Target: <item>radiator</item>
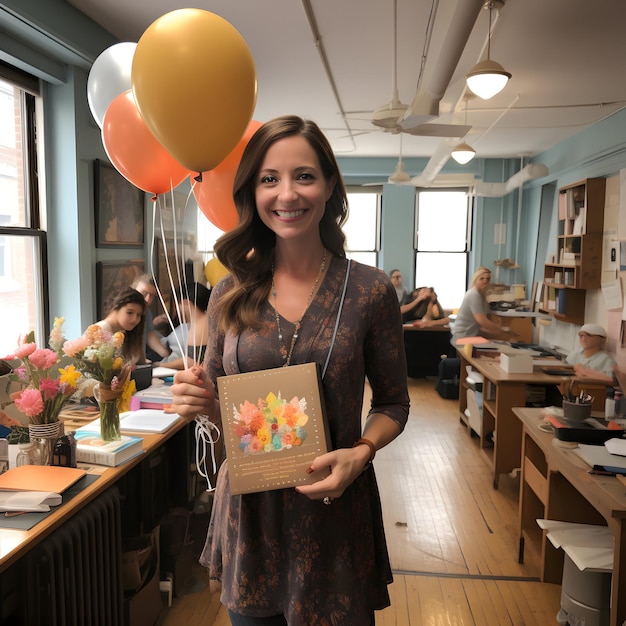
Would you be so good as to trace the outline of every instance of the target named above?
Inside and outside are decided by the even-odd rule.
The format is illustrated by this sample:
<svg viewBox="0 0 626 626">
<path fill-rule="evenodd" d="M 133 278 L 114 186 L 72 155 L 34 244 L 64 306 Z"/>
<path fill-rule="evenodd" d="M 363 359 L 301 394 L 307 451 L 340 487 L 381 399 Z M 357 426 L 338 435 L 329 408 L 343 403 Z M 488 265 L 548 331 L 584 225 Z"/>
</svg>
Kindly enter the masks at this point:
<svg viewBox="0 0 626 626">
<path fill-rule="evenodd" d="M 23 589 L 27 589 L 24 600 L 24 624 L 52 626 L 123 626 L 124 619 L 121 559 L 122 552 L 120 495 L 117 487 L 113 487 L 94 500 L 43 541 L 25 557 Z"/>
</svg>

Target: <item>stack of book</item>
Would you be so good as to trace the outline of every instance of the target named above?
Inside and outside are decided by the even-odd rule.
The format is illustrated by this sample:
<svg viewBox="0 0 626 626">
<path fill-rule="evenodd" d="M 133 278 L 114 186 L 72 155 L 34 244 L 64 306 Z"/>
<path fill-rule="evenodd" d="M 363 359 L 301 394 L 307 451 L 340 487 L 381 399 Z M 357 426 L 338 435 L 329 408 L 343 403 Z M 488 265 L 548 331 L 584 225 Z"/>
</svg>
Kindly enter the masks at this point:
<svg viewBox="0 0 626 626">
<path fill-rule="evenodd" d="M 80 429 L 75 432 L 76 446 L 76 460 L 80 463 L 94 464 L 112 467 L 118 466 L 143 453 L 143 438 L 129 435 L 122 435 L 120 440 L 107 442 L 102 439 L 99 430 L 91 430 Z"/>
<path fill-rule="evenodd" d="M 172 403 L 173 397 L 170 385 L 164 384 L 154 384 L 144 389 L 137 392 L 131 397 L 131 410 L 144 409 L 162 409 L 164 405 Z"/>
</svg>

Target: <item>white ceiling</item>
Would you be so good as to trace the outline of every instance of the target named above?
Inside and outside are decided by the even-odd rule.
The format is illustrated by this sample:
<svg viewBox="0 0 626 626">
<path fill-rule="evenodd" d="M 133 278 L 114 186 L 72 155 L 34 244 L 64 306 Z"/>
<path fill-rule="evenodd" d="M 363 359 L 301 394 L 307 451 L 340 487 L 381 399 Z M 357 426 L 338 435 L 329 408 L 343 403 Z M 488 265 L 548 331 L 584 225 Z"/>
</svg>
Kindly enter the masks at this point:
<svg viewBox="0 0 626 626">
<path fill-rule="evenodd" d="M 367 116 L 392 99 L 394 44 L 394 0 L 196 0 L 193 6 L 213 12 L 229 21 L 247 41 L 255 60 L 258 82 L 258 96 L 254 119 L 262 121 L 291 112 L 315 120 L 328 135 L 338 156 L 398 156 L 399 135 L 376 130 Z M 499 62 L 513 75 L 503 92 L 487 102 L 476 97 L 468 103 L 467 122 L 473 128 L 465 137 L 481 157 L 531 157 L 626 106 L 626 2 L 622 0 L 508 0 L 502 9 L 492 13 L 491 59 Z M 489 11 L 482 9 L 483 0 L 397 0 L 398 27 L 397 82 L 399 99 L 411 105 L 420 83 L 420 92 L 439 105 L 439 116 L 431 122 L 464 124 L 465 73 L 485 57 Z M 67 0 L 122 41 L 138 41 L 145 29 L 164 13 L 185 7 L 175 0 Z M 412 136 L 403 132 L 403 155 L 429 157 L 447 141 L 439 137 Z M 464 12 L 471 30 L 467 41 L 460 34 Z M 329 64 L 326 72 L 320 51 L 324 52 Z M 313 29 L 318 28 L 319 47 Z"/>
</svg>

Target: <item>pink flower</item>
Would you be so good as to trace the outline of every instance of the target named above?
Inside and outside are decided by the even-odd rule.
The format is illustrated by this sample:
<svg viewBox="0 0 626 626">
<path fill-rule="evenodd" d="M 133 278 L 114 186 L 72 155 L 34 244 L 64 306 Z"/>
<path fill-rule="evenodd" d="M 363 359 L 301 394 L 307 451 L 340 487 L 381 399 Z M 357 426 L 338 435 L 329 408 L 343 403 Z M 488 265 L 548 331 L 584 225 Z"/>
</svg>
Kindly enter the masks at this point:
<svg viewBox="0 0 626 626">
<path fill-rule="evenodd" d="M 58 362 L 58 357 L 57 353 L 49 349 L 36 349 L 29 357 L 32 364 L 39 369 L 43 370 L 47 370 Z"/>
<path fill-rule="evenodd" d="M 48 400 L 55 397 L 59 391 L 59 381 L 48 378 L 45 378 L 41 380 L 40 379 L 39 388 L 44 400 Z"/>
<path fill-rule="evenodd" d="M 32 354 L 37 348 L 36 343 L 26 343 L 21 345 L 16 349 L 14 353 L 14 357 L 22 359 Z"/>
<path fill-rule="evenodd" d="M 22 391 L 19 397 L 15 397 L 15 403 L 18 409 L 28 417 L 35 417 L 42 413 L 44 409 L 44 403 L 41 394 L 38 390 L 27 388 Z"/>
<path fill-rule="evenodd" d="M 63 345 L 63 350 L 67 356 L 71 357 L 75 357 L 78 353 L 85 349 L 89 345 L 89 341 L 84 335 L 75 339 L 65 341 Z"/>
<path fill-rule="evenodd" d="M 27 383 L 29 382 L 29 377 L 25 366 L 21 366 L 15 369 L 14 370 L 15 375 L 16 374 L 20 381 Z"/>
</svg>

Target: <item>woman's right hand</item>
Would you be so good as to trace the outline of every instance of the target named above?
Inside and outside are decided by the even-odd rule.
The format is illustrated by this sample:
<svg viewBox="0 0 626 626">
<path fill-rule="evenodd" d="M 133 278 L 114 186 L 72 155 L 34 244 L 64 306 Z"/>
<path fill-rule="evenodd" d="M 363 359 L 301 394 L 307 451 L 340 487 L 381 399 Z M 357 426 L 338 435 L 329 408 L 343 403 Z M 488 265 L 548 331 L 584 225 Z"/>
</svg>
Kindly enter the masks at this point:
<svg viewBox="0 0 626 626">
<path fill-rule="evenodd" d="M 166 411 L 176 413 L 190 421 L 200 414 L 206 415 L 214 422 L 217 418 L 217 402 L 215 386 L 208 378 L 204 369 L 200 366 L 194 365 L 188 369 L 177 372 L 174 376 L 174 382 L 172 386 L 173 400 L 172 404 L 167 407 Z"/>
</svg>

